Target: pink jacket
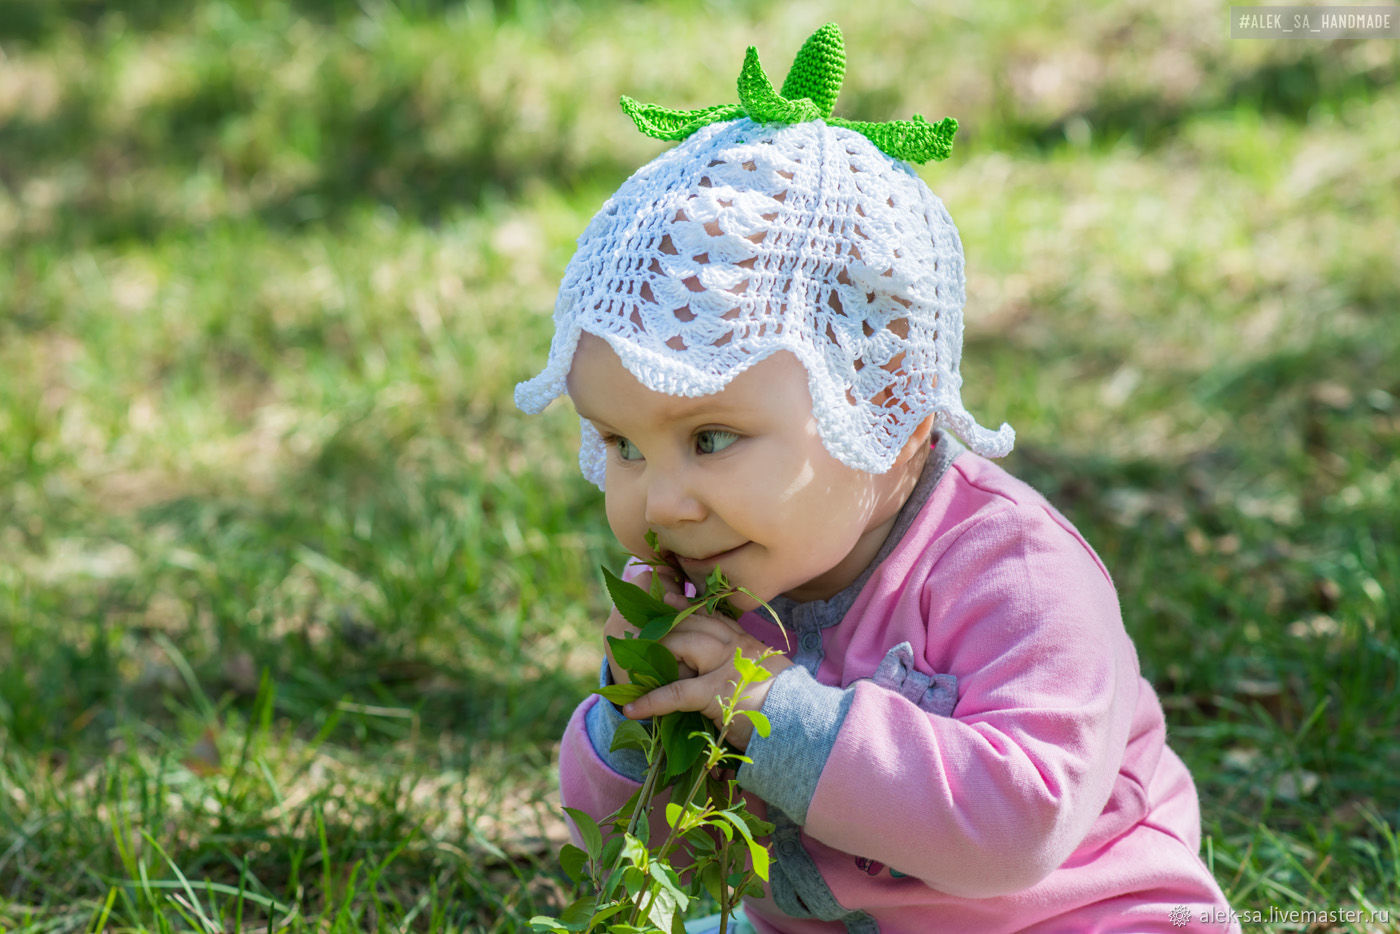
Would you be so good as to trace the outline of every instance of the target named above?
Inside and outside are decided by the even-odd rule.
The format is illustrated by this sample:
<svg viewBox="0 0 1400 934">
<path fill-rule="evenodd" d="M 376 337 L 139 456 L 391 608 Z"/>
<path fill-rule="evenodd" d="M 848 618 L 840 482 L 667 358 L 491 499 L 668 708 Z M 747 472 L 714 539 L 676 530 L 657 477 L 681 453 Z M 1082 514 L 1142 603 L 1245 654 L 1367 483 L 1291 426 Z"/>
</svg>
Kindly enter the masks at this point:
<svg viewBox="0 0 1400 934">
<path fill-rule="evenodd" d="M 759 932 L 1238 931 L 1217 884 L 1199 857 L 1200 829 L 1195 787 L 1181 760 L 1166 746 L 1163 713 L 1153 688 L 1142 678 L 1108 572 L 1074 527 L 1034 490 L 945 436 L 935 446 L 925 472 L 876 560 L 851 587 L 827 601 L 798 604 L 779 598 L 772 605 L 787 625 L 794 665 L 776 678 L 763 709 L 774 727 L 769 738 L 754 737 L 737 779 L 775 824 L 773 872 L 766 897 L 745 906 Z M 606 752 L 620 713 L 594 695 L 577 709 L 562 740 L 560 772 L 563 802 L 602 818 L 636 789 L 642 765 L 631 755 Z M 767 616 L 751 612 L 740 623 L 765 642 L 781 649 L 785 638 Z"/>
</svg>

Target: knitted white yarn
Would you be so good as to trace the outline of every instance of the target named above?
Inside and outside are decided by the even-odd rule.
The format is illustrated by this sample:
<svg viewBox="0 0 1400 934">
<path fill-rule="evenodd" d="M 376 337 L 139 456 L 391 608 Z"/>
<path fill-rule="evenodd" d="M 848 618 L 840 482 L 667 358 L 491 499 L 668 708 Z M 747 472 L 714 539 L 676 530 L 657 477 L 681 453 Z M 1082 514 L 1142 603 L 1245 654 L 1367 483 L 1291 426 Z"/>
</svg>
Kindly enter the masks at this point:
<svg viewBox="0 0 1400 934">
<path fill-rule="evenodd" d="M 992 433 L 975 422 L 960 400 L 964 289 L 963 253 L 956 228 L 942 203 L 906 164 L 883 154 L 861 134 L 817 120 L 789 125 L 759 125 L 743 118 L 707 126 L 640 169 L 608 200 L 583 232 L 558 292 L 549 360 L 542 373 L 516 387 L 518 407 L 535 414 L 566 390 L 566 381 L 581 330 L 606 339 L 630 373 L 652 391 L 687 397 L 715 394 L 742 371 L 781 349 L 791 352 L 805 365 L 815 418 L 826 450 L 848 466 L 872 473 L 885 473 L 918 424 L 929 415 L 983 456 L 1003 456 L 1015 441 L 1009 424 Z M 606 450 L 593 426 L 583 420 L 580 465 L 586 478 L 603 488 Z"/>
</svg>

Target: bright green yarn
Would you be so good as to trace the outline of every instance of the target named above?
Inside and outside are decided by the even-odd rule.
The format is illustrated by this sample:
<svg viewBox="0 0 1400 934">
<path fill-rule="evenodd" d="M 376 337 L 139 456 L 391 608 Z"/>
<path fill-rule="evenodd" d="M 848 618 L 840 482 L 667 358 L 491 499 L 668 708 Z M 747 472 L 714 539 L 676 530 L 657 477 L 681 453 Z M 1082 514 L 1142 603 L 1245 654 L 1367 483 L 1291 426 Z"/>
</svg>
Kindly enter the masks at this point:
<svg viewBox="0 0 1400 934">
<path fill-rule="evenodd" d="M 705 125 L 746 117 L 757 123 L 797 123 L 820 119 L 833 126 L 842 127 L 864 135 L 883 152 L 895 158 L 916 163 L 945 160 L 951 153 L 952 141 L 958 125 L 950 116 L 933 125 L 920 115 L 904 121 L 874 122 L 849 121 L 830 115 L 844 79 L 846 59 L 842 34 L 836 23 L 827 23 L 807 38 L 797 55 L 779 92 L 761 67 L 756 48 L 749 46 L 737 84 L 740 102 L 691 110 L 677 110 L 638 102 L 624 95 L 619 103 L 641 132 L 655 138 L 674 141 L 683 140 Z"/>
</svg>

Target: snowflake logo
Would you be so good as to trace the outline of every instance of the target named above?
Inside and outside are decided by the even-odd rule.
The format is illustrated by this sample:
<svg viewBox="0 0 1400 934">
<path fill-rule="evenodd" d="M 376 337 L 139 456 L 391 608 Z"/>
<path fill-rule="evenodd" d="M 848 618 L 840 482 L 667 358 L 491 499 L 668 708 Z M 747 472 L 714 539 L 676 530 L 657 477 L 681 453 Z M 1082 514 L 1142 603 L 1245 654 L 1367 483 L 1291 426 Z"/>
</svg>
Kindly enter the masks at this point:
<svg viewBox="0 0 1400 934">
<path fill-rule="evenodd" d="M 1189 923 L 1191 919 L 1191 914 L 1189 906 L 1185 905 L 1177 905 L 1170 910 L 1169 915 L 1169 920 L 1174 927 L 1186 927 Z"/>
</svg>

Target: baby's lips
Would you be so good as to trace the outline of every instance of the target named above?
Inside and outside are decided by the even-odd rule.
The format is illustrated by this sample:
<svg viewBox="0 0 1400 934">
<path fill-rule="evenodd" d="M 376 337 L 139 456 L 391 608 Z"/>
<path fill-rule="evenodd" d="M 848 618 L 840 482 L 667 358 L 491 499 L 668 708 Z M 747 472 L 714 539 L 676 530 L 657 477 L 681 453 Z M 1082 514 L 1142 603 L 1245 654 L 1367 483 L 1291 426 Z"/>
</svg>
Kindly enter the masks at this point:
<svg viewBox="0 0 1400 934">
<path fill-rule="evenodd" d="M 671 573 L 672 581 L 679 585 L 685 580 L 684 572 L 680 564 L 676 553 L 667 549 L 662 549 L 656 552 L 656 556 Z M 654 572 L 661 569 L 653 567 Z"/>
<path fill-rule="evenodd" d="M 645 590 L 650 590 L 652 578 L 659 576 L 663 584 L 664 591 L 663 596 L 668 597 L 679 594 L 683 594 L 683 578 L 677 579 L 677 572 L 670 563 L 654 563 L 648 562 L 635 576 L 631 577 L 631 581 Z M 665 560 L 660 553 L 653 553 L 653 560 L 659 562 Z"/>
</svg>

